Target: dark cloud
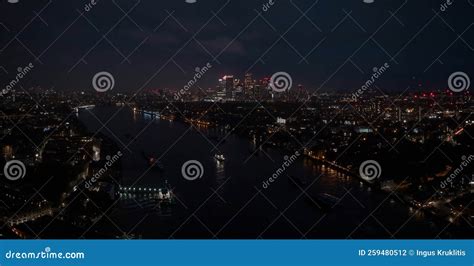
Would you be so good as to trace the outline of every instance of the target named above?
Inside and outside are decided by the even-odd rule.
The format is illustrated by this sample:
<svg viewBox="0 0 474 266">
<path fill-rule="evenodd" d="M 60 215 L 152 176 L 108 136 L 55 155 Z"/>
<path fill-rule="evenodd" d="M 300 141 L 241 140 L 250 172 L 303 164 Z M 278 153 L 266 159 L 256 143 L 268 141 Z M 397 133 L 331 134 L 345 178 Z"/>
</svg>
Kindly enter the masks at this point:
<svg viewBox="0 0 474 266">
<path fill-rule="evenodd" d="M 210 51 L 214 52 L 216 55 L 222 52 L 229 54 L 233 54 L 241 56 L 245 56 L 246 55 L 246 51 L 243 44 L 239 41 L 237 40 L 233 40 L 229 37 L 217 37 L 216 39 L 212 40 L 207 40 L 203 41 L 204 46 L 209 47 Z"/>
<path fill-rule="evenodd" d="M 391 68 L 379 82 L 379 86 L 387 89 L 403 89 L 413 84 L 424 84 L 432 88 L 442 87 L 450 73 L 461 70 L 468 72 L 473 69 L 474 27 L 473 6 L 467 1 L 456 1 L 444 11 L 439 7 L 444 2 L 424 0 L 415 1 L 389 0 L 366 4 L 361 1 L 350 0 L 343 1 L 321 0 L 317 2 L 306 0 L 278 1 L 265 12 L 262 8 L 266 1 L 243 0 L 219 1 L 211 0 L 188 4 L 180 0 L 151 1 L 101 0 L 86 13 L 85 8 L 88 1 L 21 1 L 17 4 L 9 4 L 5 0 L 0 3 L 0 65 L 13 74 L 18 66 L 35 63 L 35 71 L 24 81 L 24 85 L 54 86 L 58 88 L 89 88 L 92 75 L 98 71 L 109 70 L 118 75 L 117 89 L 136 89 L 144 85 L 155 88 L 180 87 L 188 78 L 185 73 L 210 61 L 215 66 L 202 81 L 204 86 L 211 86 L 220 75 L 227 73 L 243 76 L 246 69 L 261 76 L 284 70 L 291 73 L 296 83 L 301 83 L 311 88 L 353 89 L 364 83 L 373 68 L 389 61 Z M 13 76 L 0 71 L 0 82 L 5 83 Z"/>
</svg>

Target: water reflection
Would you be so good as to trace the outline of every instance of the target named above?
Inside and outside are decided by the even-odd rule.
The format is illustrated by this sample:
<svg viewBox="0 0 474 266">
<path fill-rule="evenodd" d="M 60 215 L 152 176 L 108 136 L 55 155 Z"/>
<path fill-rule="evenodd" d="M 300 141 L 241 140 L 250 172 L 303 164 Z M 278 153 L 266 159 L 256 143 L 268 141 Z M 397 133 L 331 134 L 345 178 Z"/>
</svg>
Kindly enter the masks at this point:
<svg viewBox="0 0 474 266">
<path fill-rule="evenodd" d="M 109 217 L 121 227 L 131 229 L 147 215 L 151 213 L 162 215 L 165 209 L 173 209 L 166 215 L 171 215 L 168 221 L 153 216 L 147 217 L 147 223 L 140 224 L 140 232 L 149 237 L 169 237 L 178 227 L 184 232 L 179 236 L 185 238 L 202 237 L 207 238 L 206 234 L 202 235 L 202 226 L 191 222 L 185 223 L 191 213 L 198 216 L 201 222 L 213 228 L 220 228 L 228 224 L 218 237 L 243 238 L 256 238 L 282 211 L 299 228 L 313 228 L 307 233 L 307 238 L 344 238 L 362 223 L 373 210 L 377 208 L 377 219 L 384 224 L 402 224 L 409 220 L 403 229 L 410 233 L 409 237 L 430 236 L 434 230 L 426 225 L 427 218 L 418 213 L 416 219 L 408 220 L 415 213 L 399 202 L 387 202 L 386 206 L 377 207 L 386 199 L 386 194 L 373 191 L 361 182 L 346 175 L 302 156 L 292 164 L 288 170 L 267 189 L 262 192 L 272 201 L 273 206 L 263 197 L 255 197 L 255 187 L 261 188 L 262 182 L 272 176 L 281 165 L 281 161 L 285 153 L 281 150 L 260 147 L 261 140 L 257 138 L 249 140 L 235 135 L 227 135 L 229 129 L 224 128 L 200 127 L 190 129 L 190 125 L 146 116 L 141 113 L 128 110 L 123 110 L 107 126 L 127 144 L 132 137 L 135 142 L 129 147 L 133 152 L 124 154 L 122 161 L 123 185 L 136 184 L 145 187 L 161 187 L 165 180 L 169 180 L 174 192 L 179 194 L 179 202 L 170 208 L 161 206 L 155 197 L 124 197 L 119 205 Z M 335 208 L 325 212 L 310 202 L 298 187 L 288 182 L 286 175 L 307 180 L 306 195 L 315 195 L 326 193 L 341 199 Z M 187 160 L 199 160 L 205 169 L 203 178 L 192 182 L 183 179 L 180 168 Z M 301 237 L 286 223 L 278 220 L 273 223 L 271 227 L 262 237 L 290 238 Z M 153 169 L 147 172 L 148 166 L 142 155 L 143 152 L 157 157 L 165 165 L 165 170 Z M 95 118 L 86 112 L 81 112 L 80 118 L 92 132 L 102 127 Z M 92 112 L 104 122 L 117 110 L 108 108 L 96 108 Z M 354 237 L 369 237 L 376 233 L 372 228 L 380 225 L 360 226 Z M 225 154 L 225 160 L 216 160 L 215 155 L 219 153 Z M 228 223 L 240 208 L 241 213 Z M 258 156 L 259 149 L 265 152 L 265 156 Z M 218 197 L 212 194 L 218 191 Z M 318 226 L 312 227 L 319 220 Z M 103 134 L 110 134 L 104 130 Z"/>
<path fill-rule="evenodd" d="M 216 166 L 216 182 L 218 187 L 222 185 L 223 181 L 224 183 L 226 178 L 225 167 L 225 162 L 223 161 L 215 160 Z"/>
</svg>

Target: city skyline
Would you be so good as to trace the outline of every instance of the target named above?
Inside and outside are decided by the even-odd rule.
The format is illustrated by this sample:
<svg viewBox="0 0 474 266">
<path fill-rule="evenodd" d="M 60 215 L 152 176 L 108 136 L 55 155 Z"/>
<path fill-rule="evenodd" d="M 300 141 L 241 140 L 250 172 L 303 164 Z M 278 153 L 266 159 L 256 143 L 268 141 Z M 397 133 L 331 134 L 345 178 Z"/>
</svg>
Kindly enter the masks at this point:
<svg viewBox="0 0 474 266">
<path fill-rule="evenodd" d="M 429 239 L 471 239 L 474 219 L 472 194 L 474 190 L 473 169 L 474 101 L 472 87 L 474 52 L 472 1 L 442 1 L 364 0 L 337 2 L 328 0 L 196 1 L 57 1 L 4 1 L 0 6 L 0 238 L 15 239 Z"/>
<path fill-rule="evenodd" d="M 325 1 L 306 3 L 300 1 L 249 3 L 244 4 L 231 1 L 187 4 L 182 1 L 166 2 L 159 5 L 152 3 L 92 2 L 67 4 L 46 1 L 22 2 L 11 4 L 3 2 L 1 27 L 0 80 L 6 85 L 16 73 L 16 69 L 32 63 L 36 69 L 23 82 L 22 86 L 36 86 L 69 90 L 90 88 L 90 81 L 96 72 L 106 71 L 112 73 L 116 79 L 115 90 L 120 91 L 136 91 L 153 88 L 181 88 L 192 76 L 195 68 L 211 63 L 214 67 L 199 82 L 203 88 L 214 87 L 216 77 L 232 74 L 243 76 L 248 72 L 263 77 L 282 71 L 289 73 L 297 83 L 313 90 L 353 90 L 362 86 L 372 73 L 372 69 L 390 63 L 390 70 L 377 81 L 377 86 L 387 92 L 421 88 L 445 88 L 447 79 L 451 73 L 471 69 L 473 60 L 471 40 L 472 22 L 465 19 L 474 8 L 466 1 L 445 5 L 428 1 L 407 2 L 399 1 L 366 4 L 361 1 L 348 2 L 342 5 Z"/>
<path fill-rule="evenodd" d="M 298 238 L 302 235 L 312 238 L 382 238 L 390 236 L 400 238 L 469 238 L 464 229 L 472 219 L 469 196 L 473 184 L 471 172 L 474 156 L 469 154 L 472 147 L 472 95 L 446 92 L 435 97 L 431 95 L 375 96 L 367 91 L 354 100 L 350 94 L 322 94 L 304 100 L 206 102 L 200 101 L 170 102 L 156 94 L 141 94 L 125 104 L 121 95 L 94 93 L 62 93 L 33 90 L 26 92 L 5 94 L 1 120 L 3 174 L 1 184 L 4 195 L 2 235 L 12 238 L 187 238 L 207 238 L 212 236 L 222 238 Z M 290 226 L 273 214 L 275 210 L 283 210 Z M 329 222 L 331 217 L 339 217 L 337 229 Z M 298 220 L 302 212 L 312 217 L 304 221 Z M 252 216 L 241 215 L 235 208 L 250 212 Z M 372 214 L 381 225 L 367 220 Z M 150 224 L 160 223 L 160 231 Z M 42 105 L 35 104 L 37 98 L 42 98 Z M 230 223 L 236 216 L 239 222 Z M 37 188 L 41 196 L 33 194 Z M 194 214 L 202 208 L 204 213 Z M 219 209 L 219 215 L 211 214 Z"/>
</svg>

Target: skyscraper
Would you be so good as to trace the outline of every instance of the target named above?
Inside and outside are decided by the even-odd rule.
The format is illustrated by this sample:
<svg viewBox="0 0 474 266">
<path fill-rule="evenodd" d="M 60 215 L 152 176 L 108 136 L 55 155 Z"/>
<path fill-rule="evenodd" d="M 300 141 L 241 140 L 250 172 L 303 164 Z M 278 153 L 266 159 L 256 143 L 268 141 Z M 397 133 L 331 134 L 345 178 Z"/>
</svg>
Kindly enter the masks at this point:
<svg viewBox="0 0 474 266">
<path fill-rule="evenodd" d="M 233 98 L 232 97 L 232 95 L 234 88 L 234 76 L 232 75 L 227 75 L 223 77 L 223 79 L 225 83 L 226 98 L 229 99 Z"/>
<path fill-rule="evenodd" d="M 245 75 L 244 84 L 244 88 L 247 90 L 249 90 L 253 88 L 254 87 L 253 76 L 252 78 L 252 73 L 246 73 Z"/>
<path fill-rule="evenodd" d="M 218 80 L 218 83 L 216 91 L 216 97 L 218 100 L 222 100 L 222 99 L 226 98 L 226 93 L 225 80 L 224 78 Z"/>
</svg>

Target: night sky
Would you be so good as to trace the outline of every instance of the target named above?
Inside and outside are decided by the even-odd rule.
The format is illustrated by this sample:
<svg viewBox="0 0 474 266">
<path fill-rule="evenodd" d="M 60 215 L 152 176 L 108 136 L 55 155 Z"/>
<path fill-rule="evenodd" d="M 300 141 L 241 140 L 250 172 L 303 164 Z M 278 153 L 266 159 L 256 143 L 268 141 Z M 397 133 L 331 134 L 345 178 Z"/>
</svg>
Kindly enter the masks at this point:
<svg viewBox="0 0 474 266">
<path fill-rule="evenodd" d="M 47 88 L 78 90 L 92 90 L 91 80 L 96 72 L 107 71 L 114 74 L 116 85 L 113 91 L 167 88 L 180 88 L 193 77 L 195 68 L 211 63 L 213 67 L 198 84 L 201 88 L 214 87 L 218 78 L 226 74 L 242 77 L 247 70 L 257 77 L 271 76 L 275 71 L 289 72 L 295 84 L 303 84 L 306 88 L 330 90 L 339 89 L 353 90 L 363 85 L 372 74 L 372 69 L 389 62 L 390 68 L 376 84 L 384 91 L 404 90 L 408 87 L 427 89 L 445 88 L 450 74 L 456 71 L 464 71 L 474 78 L 474 0 L 451 0 L 452 4 L 442 11 L 440 7 L 446 0 L 377 0 L 369 5 L 360 0 L 274 0 L 274 5 L 264 12 L 262 6 L 269 1 L 255 0 L 200 0 L 191 5 L 182 0 L 114 0 L 96 0 L 97 4 L 87 12 L 84 7 L 91 1 L 20 0 L 16 5 L 2 0 L 0 10 L 0 82 L 2 88 L 14 78 L 18 68 L 34 63 L 34 70 L 19 84 L 23 87 L 36 86 Z"/>
</svg>

